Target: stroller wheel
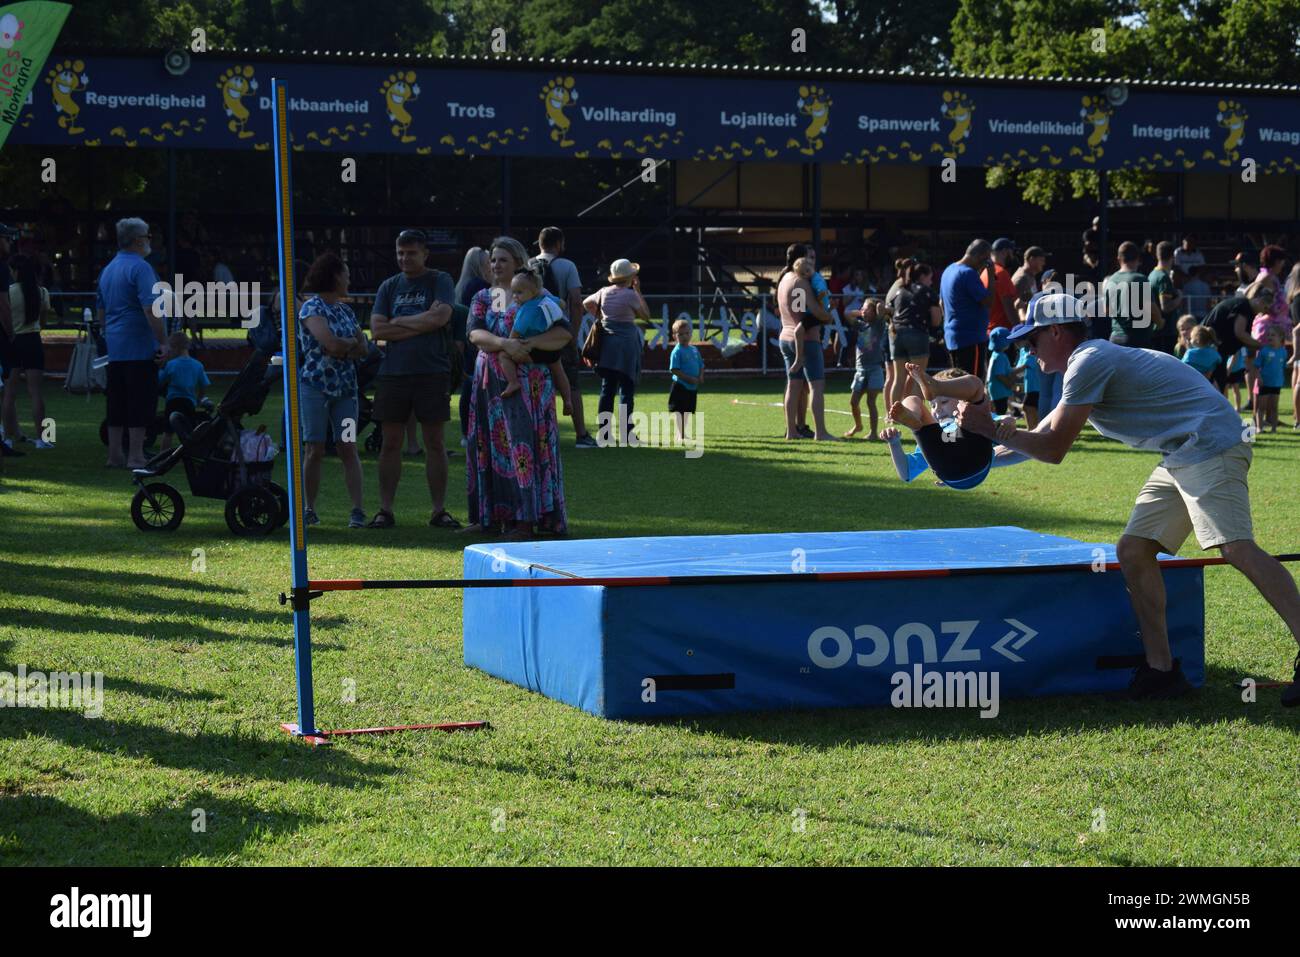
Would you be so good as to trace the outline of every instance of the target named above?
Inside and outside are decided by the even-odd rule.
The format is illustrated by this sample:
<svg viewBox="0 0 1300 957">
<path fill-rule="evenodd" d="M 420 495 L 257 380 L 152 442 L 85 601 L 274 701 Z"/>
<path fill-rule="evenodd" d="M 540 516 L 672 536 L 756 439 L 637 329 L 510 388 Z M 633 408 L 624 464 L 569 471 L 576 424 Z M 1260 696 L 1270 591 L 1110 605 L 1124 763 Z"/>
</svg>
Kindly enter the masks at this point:
<svg viewBox="0 0 1300 957">
<path fill-rule="evenodd" d="M 290 512 L 289 499 L 287 490 L 277 484 L 272 482 L 268 482 L 265 487 L 272 492 L 280 507 L 280 514 L 274 527 L 279 528 L 288 523 Z"/>
<path fill-rule="evenodd" d="M 165 483 L 151 483 L 140 488 L 132 500 L 131 509 L 132 518 L 136 526 L 142 531 L 172 531 L 179 527 L 184 517 L 185 508 L 183 499 L 178 491 Z"/>
<path fill-rule="evenodd" d="M 226 502 L 225 515 L 228 526 L 235 534 L 247 537 L 257 537 L 267 535 L 277 527 L 282 510 L 274 493 L 263 485 L 246 485 L 237 489 Z"/>
</svg>

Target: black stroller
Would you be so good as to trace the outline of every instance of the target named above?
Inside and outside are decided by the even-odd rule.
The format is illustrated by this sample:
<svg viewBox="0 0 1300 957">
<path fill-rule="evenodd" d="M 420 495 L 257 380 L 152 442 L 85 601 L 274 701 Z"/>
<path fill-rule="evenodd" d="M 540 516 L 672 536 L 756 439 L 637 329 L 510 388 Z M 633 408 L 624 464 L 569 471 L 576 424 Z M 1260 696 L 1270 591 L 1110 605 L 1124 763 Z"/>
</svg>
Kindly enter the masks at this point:
<svg viewBox="0 0 1300 957">
<path fill-rule="evenodd" d="M 247 461 L 241 447 L 242 417 L 259 413 L 275 377 L 265 353 L 258 352 L 237 376 L 211 419 L 200 422 L 192 428 L 181 413 L 175 413 L 171 421 L 180 444 L 151 458 L 144 468 L 133 470 L 133 480 L 138 489 L 131 503 L 132 520 L 142 531 L 172 531 L 180 526 L 186 509 L 182 496 L 173 486 L 153 480 L 183 463 L 192 495 L 225 500 L 225 520 L 233 533 L 244 536 L 264 536 L 287 522 L 289 515 L 288 492 L 270 480 L 273 461 Z"/>
</svg>

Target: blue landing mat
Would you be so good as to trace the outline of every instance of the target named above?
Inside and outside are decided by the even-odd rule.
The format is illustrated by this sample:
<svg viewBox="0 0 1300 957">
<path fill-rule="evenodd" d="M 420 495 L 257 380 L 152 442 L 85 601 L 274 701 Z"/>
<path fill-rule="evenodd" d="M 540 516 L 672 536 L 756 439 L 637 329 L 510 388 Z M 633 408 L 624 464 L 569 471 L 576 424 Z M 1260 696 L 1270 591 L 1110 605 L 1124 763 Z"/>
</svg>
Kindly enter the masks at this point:
<svg viewBox="0 0 1300 957">
<path fill-rule="evenodd" d="M 508 681 L 610 719 L 770 709 L 887 706 L 904 673 L 915 681 L 923 673 L 997 676 L 1000 697 L 1102 692 L 1121 689 L 1142 646 L 1120 573 L 1088 571 L 883 581 L 677 586 L 469 589 L 464 598 L 464 662 Z M 1007 527 L 964 529 L 631 538 L 474 545 L 465 550 L 464 578 L 520 578 L 726 575 L 982 567 L 1024 567 L 1114 560 L 1113 547 Z M 1171 644 L 1192 684 L 1203 683 L 1203 594 L 1200 568 L 1166 569 Z"/>
</svg>

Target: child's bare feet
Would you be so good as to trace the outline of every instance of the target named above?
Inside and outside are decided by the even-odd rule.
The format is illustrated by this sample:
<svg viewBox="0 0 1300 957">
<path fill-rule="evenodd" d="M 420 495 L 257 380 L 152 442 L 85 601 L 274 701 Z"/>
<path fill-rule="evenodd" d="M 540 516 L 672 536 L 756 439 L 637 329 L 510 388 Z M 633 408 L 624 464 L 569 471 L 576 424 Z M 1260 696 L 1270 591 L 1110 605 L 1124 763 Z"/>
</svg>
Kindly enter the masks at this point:
<svg viewBox="0 0 1300 957">
<path fill-rule="evenodd" d="M 843 434 L 843 438 L 851 438 L 862 431 L 863 427 L 859 425 L 855 425 Z"/>
<path fill-rule="evenodd" d="M 504 398 L 520 392 L 521 387 L 518 381 L 510 382 L 502 392 L 500 397 Z"/>
<path fill-rule="evenodd" d="M 927 402 L 932 401 L 936 397 L 932 385 L 932 380 L 925 369 L 914 363 L 906 363 L 906 368 L 909 374 L 917 383 L 923 397 Z"/>
<path fill-rule="evenodd" d="M 915 432 L 922 427 L 922 422 L 919 416 L 906 407 L 902 402 L 894 402 L 890 408 L 890 419 L 903 425 Z"/>
</svg>

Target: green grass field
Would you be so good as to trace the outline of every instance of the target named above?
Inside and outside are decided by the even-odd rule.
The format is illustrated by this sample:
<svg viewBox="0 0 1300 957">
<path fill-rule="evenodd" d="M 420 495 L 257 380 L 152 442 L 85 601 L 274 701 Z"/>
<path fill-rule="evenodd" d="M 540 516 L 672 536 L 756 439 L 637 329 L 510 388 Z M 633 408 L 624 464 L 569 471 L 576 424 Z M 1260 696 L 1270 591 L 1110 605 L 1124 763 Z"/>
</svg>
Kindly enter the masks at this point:
<svg viewBox="0 0 1300 957">
<path fill-rule="evenodd" d="M 1299 713 L 1280 708 L 1275 689 L 1247 705 L 1229 683 L 1241 675 L 1286 679 L 1295 647 L 1261 597 L 1231 569 L 1206 569 L 1208 685 L 1189 701 L 1132 706 L 1084 697 L 1004 701 L 999 718 L 982 721 L 975 712 L 869 710 L 752 714 L 646 724 L 606 722 L 462 666 L 460 594 L 452 591 L 329 595 L 313 604 L 318 722 L 325 728 L 489 718 L 488 733 L 378 735 L 315 750 L 287 738 L 278 723 L 295 717 L 290 617 L 275 598 L 290 582 L 286 538 L 248 542 L 228 533 L 218 502 L 187 497 L 188 515 L 176 534 L 145 536 L 129 521 L 130 480 L 105 468 L 96 432 L 104 400 L 69 398 L 50 385 L 49 414 L 57 419 L 58 450 L 6 461 L 0 502 L 0 669 L 103 671 L 106 680 L 103 718 L 66 710 L 0 710 L 0 863 L 9 864 L 1062 864 L 1141 865 L 1294 864 L 1300 861 Z M 1154 460 L 1087 431 L 1063 466 L 1030 464 L 997 472 L 969 494 L 895 480 L 883 445 L 784 443 L 779 410 L 731 404 L 776 401 L 781 382 L 714 378 L 702 395 L 706 452 L 694 461 L 671 449 L 573 450 L 567 420 L 564 461 L 572 534 L 585 537 L 1015 525 L 1091 541 L 1114 541 Z M 312 577 L 459 577 L 464 540 L 430 528 L 421 461 L 406 464 L 393 532 L 349 531 L 338 465 L 329 460 L 319 509 L 325 524 L 310 531 Z M 1259 438 L 1251 482 L 1258 539 L 1267 549 L 1295 551 L 1300 539 L 1294 482 L 1298 438 L 1287 414 L 1280 433 Z M 662 410 L 667 383 L 646 379 L 639 407 Z M 452 511 L 463 520 L 463 456 L 453 461 Z M 832 379 L 833 407 L 847 409 L 847 378 Z M 367 506 L 376 507 L 374 460 L 366 460 Z M 193 572 L 193 549 L 204 549 L 206 572 Z M 355 704 L 343 704 L 346 681 L 355 681 Z M 257 421 L 276 422 L 274 397 Z M 728 626 L 722 602 L 712 627 Z"/>
</svg>

